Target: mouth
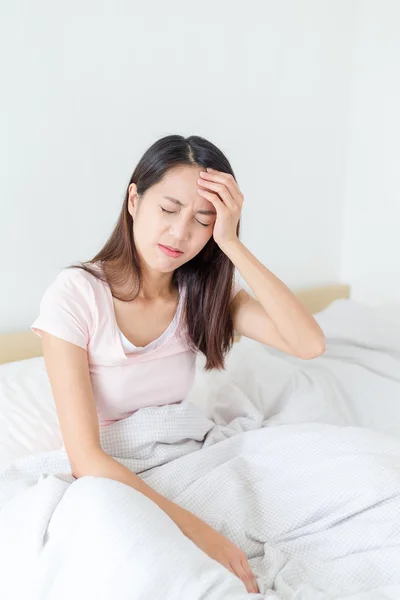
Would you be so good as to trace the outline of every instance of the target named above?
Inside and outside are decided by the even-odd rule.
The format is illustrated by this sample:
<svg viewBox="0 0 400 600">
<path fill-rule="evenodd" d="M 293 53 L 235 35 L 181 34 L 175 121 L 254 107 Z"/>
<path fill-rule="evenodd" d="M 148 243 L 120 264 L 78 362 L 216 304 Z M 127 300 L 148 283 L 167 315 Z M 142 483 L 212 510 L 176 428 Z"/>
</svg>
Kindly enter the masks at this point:
<svg viewBox="0 0 400 600">
<path fill-rule="evenodd" d="M 183 251 L 173 248 L 164 245 L 158 244 L 158 246 L 163 252 L 169 256 L 177 258 L 183 254 Z"/>
</svg>

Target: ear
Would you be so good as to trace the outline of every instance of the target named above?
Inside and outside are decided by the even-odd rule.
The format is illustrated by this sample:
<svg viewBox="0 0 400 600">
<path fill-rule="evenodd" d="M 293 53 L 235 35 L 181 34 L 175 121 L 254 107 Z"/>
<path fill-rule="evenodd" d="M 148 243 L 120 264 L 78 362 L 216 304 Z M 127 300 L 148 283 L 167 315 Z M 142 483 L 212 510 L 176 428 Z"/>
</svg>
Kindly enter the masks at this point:
<svg viewBox="0 0 400 600">
<path fill-rule="evenodd" d="M 128 190 L 129 195 L 128 200 L 128 210 L 132 217 L 134 218 L 137 210 L 138 200 L 137 191 L 137 187 L 135 183 L 133 183 L 129 185 Z"/>
</svg>

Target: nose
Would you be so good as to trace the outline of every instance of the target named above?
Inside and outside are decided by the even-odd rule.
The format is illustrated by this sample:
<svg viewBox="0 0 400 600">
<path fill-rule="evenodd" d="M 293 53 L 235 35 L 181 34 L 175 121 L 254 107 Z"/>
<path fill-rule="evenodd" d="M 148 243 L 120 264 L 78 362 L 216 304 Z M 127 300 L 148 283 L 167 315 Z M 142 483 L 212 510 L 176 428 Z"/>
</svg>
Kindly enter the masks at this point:
<svg viewBox="0 0 400 600">
<path fill-rule="evenodd" d="M 170 233 L 173 238 L 180 241 L 187 241 L 190 237 L 190 220 L 183 215 L 179 215 L 179 217 L 175 219 L 173 223 L 170 228 Z"/>
</svg>

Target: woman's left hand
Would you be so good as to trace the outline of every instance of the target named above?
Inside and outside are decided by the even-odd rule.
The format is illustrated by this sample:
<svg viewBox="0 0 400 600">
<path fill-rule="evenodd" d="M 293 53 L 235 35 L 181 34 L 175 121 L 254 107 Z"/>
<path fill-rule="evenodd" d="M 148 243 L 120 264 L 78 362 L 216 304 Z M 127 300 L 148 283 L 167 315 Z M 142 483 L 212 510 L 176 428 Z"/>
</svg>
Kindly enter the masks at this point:
<svg viewBox="0 0 400 600">
<path fill-rule="evenodd" d="M 214 223 L 213 236 L 217 244 L 223 249 L 223 246 L 237 238 L 237 225 L 239 221 L 244 197 L 239 188 L 234 178 L 231 174 L 208 168 L 206 172 L 201 172 L 198 180 L 198 184 L 203 187 L 198 188 L 198 193 L 214 205 L 217 213 L 216 221 Z"/>
</svg>

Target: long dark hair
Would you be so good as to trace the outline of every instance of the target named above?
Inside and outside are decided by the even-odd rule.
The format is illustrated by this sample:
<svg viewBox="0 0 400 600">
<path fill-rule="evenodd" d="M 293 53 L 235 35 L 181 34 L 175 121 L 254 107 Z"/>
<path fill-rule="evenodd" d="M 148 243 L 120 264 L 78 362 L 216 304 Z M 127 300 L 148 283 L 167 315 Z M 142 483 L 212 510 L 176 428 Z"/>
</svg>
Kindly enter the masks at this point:
<svg viewBox="0 0 400 600">
<path fill-rule="evenodd" d="M 170 168 L 183 165 L 198 166 L 204 169 L 208 167 L 231 174 L 236 179 L 228 159 L 214 144 L 199 136 L 184 137 L 179 135 L 169 135 L 158 140 L 143 154 L 132 175 L 127 188 L 121 212 L 115 227 L 103 248 L 90 260 L 80 264 L 72 265 L 67 268 L 81 268 L 109 284 L 115 297 L 124 301 L 130 301 L 137 297 L 142 281 L 142 276 L 133 235 L 133 221 L 128 209 L 129 185 L 134 182 L 137 187 L 137 195 L 142 195 L 152 186 L 158 183 Z M 234 331 L 229 307 L 234 275 L 234 264 L 219 247 L 212 236 L 202 250 L 192 259 L 175 270 L 173 274 L 173 284 L 179 289 L 185 288 L 186 293 L 182 312 L 187 338 L 186 342 L 192 350 L 202 352 L 206 358 L 205 370 L 224 369 L 224 358 L 234 342 Z M 126 286 L 127 282 L 132 282 L 132 295 L 121 297 L 116 295 L 115 290 Z M 90 264 L 101 262 L 102 272 Z M 236 228 L 239 237 L 240 222 Z"/>
</svg>

